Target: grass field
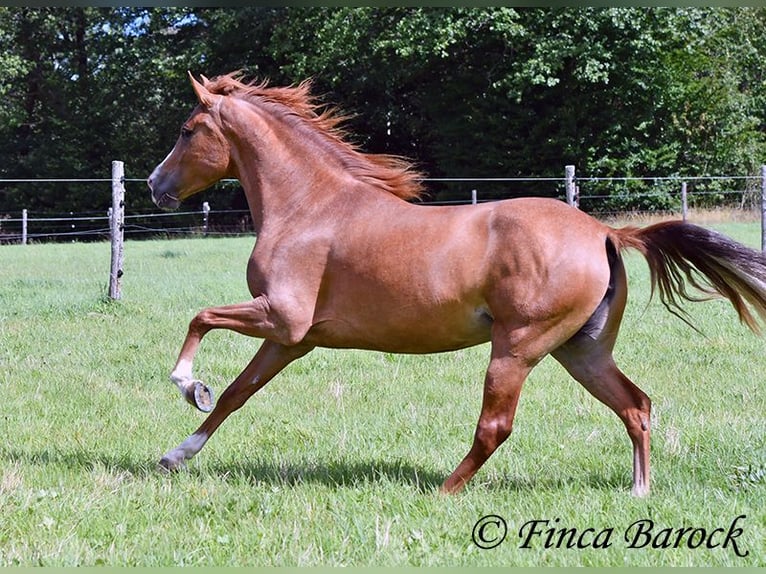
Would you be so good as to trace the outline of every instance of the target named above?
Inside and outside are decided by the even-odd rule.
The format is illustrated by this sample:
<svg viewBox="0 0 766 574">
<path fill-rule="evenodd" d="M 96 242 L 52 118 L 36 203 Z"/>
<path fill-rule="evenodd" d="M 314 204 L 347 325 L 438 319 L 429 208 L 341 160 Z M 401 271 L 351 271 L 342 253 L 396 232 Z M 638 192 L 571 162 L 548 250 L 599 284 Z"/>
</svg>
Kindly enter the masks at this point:
<svg viewBox="0 0 766 574">
<path fill-rule="evenodd" d="M 653 398 L 653 492 L 646 500 L 630 497 L 631 457 L 629 442 L 620 420 L 573 382 L 553 360 L 547 358 L 530 376 L 522 394 L 513 434 L 460 496 L 441 497 L 436 489 L 468 450 L 479 409 L 488 346 L 434 356 L 403 356 L 357 351 L 318 350 L 292 365 L 228 420 L 184 472 L 168 476 L 155 471 L 158 459 L 195 429 L 204 416 L 185 404 L 168 377 L 190 318 L 202 307 L 245 300 L 244 269 L 252 238 L 127 242 L 122 302 L 104 301 L 109 265 L 109 244 L 0 246 L 0 468 L 0 565 L 415 565 L 766 566 L 766 360 L 763 341 L 740 325 L 728 303 L 716 301 L 688 306 L 702 337 L 649 299 L 648 270 L 638 254 L 626 256 L 632 292 L 616 354 L 620 366 Z M 213 332 L 206 339 L 197 358 L 197 374 L 220 393 L 251 357 L 259 342 L 226 332 Z M 508 526 L 507 539 L 494 549 L 482 550 L 471 541 L 475 522 L 489 513 L 501 516 Z M 656 544 L 682 528 L 703 528 L 675 548 L 653 548 L 640 537 L 631 549 L 630 538 L 650 519 Z M 759 226 L 748 222 L 714 226 L 753 247 L 759 246 Z M 549 529 L 576 529 L 585 548 L 567 548 Z M 497 521 L 489 521 L 484 538 L 498 537 Z M 523 543 L 535 519 L 542 534 Z"/>
</svg>

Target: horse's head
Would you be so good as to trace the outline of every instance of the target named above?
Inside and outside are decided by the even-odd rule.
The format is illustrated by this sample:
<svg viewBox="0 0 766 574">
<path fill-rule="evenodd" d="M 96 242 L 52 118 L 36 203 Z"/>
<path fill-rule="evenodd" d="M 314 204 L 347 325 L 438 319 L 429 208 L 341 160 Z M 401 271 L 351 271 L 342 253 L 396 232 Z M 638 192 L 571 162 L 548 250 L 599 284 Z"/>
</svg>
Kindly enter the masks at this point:
<svg viewBox="0 0 766 574">
<path fill-rule="evenodd" d="M 174 147 L 166 158 L 153 171 L 147 181 L 154 203 L 161 208 L 176 209 L 183 200 L 194 194 L 205 189 L 230 174 L 230 145 L 221 130 L 220 123 L 219 109 L 224 96 L 211 93 L 204 84 L 197 81 L 189 74 L 191 82 L 199 103 L 182 127 L 180 135 Z M 203 75 L 203 82 L 208 82 Z"/>
</svg>

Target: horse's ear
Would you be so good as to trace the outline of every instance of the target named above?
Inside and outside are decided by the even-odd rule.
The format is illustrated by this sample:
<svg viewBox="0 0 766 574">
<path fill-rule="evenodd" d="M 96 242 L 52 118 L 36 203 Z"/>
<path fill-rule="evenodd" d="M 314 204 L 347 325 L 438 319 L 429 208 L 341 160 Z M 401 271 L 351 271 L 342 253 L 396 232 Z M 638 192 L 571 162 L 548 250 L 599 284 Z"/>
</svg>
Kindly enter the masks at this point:
<svg viewBox="0 0 766 574">
<path fill-rule="evenodd" d="M 197 81 L 189 70 L 188 74 L 193 88 L 199 102 L 203 107 L 208 108 L 212 106 L 213 100 L 212 94 L 207 90 L 203 84 Z"/>
</svg>

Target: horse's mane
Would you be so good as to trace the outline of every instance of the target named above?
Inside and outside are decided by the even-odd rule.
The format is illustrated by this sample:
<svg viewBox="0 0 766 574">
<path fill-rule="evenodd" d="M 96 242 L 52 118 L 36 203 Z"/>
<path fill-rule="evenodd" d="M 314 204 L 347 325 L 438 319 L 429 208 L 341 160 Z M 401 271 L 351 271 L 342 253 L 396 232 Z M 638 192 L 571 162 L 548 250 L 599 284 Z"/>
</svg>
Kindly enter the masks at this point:
<svg viewBox="0 0 766 574">
<path fill-rule="evenodd" d="M 267 82 L 243 82 L 239 73 L 232 73 L 208 80 L 204 78 L 204 86 L 210 93 L 235 97 L 256 104 L 267 102 L 279 105 L 274 107 L 281 113 L 297 117 L 323 136 L 326 142 L 333 147 L 341 159 L 345 168 L 355 177 L 367 183 L 407 200 L 419 197 L 423 190 L 421 182 L 423 175 L 415 169 L 412 163 L 402 157 L 382 154 L 369 154 L 361 152 L 357 146 L 348 141 L 346 132 L 341 129 L 340 124 L 348 118 L 340 114 L 335 109 L 324 107 L 311 94 L 312 81 L 307 79 L 296 86 L 286 87 L 270 87 Z"/>
</svg>

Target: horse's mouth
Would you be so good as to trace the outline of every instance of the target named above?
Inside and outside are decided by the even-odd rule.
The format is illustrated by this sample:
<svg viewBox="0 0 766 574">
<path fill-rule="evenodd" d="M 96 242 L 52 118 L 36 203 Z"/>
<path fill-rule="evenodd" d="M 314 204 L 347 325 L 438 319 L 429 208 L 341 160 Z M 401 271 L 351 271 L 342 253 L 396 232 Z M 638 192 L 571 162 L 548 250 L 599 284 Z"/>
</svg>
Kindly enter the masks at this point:
<svg viewBox="0 0 766 574">
<path fill-rule="evenodd" d="M 169 193 L 164 193 L 158 196 L 152 193 L 152 199 L 155 204 L 158 207 L 162 209 L 172 210 L 177 209 L 180 205 L 181 201 L 175 196 Z"/>
<path fill-rule="evenodd" d="M 158 174 L 158 169 L 155 169 L 149 177 L 146 182 L 150 190 L 152 200 L 156 206 L 162 209 L 172 210 L 178 208 L 181 202 L 177 196 L 170 192 L 171 187 L 165 179 Z"/>
</svg>

